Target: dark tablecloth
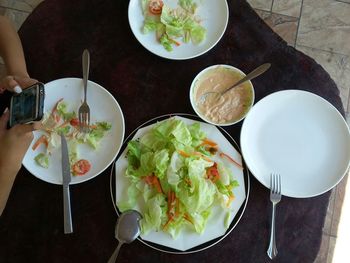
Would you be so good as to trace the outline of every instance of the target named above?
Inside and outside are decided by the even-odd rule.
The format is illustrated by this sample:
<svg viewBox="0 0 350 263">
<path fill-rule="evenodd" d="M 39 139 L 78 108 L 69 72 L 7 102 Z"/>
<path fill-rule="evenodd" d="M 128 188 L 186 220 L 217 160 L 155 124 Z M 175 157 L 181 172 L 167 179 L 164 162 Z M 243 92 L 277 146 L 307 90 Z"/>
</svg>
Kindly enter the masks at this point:
<svg viewBox="0 0 350 263">
<path fill-rule="evenodd" d="M 126 121 L 126 136 L 141 123 L 159 115 L 178 112 L 193 113 L 188 96 L 190 84 L 195 75 L 205 67 L 215 64 L 230 64 L 248 72 L 264 62 L 272 63 L 271 69 L 254 81 L 256 101 L 275 91 L 287 89 L 302 89 L 318 94 L 333 104 L 344 115 L 338 89 L 325 70 L 312 59 L 291 47 L 271 30 L 243 0 L 228 0 L 230 12 L 228 28 L 220 42 L 206 54 L 190 60 L 178 61 L 163 59 L 145 50 L 133 36 L 128 23 L 127 12 L 128 0 L 46 0 L 26 19 L 19 32 L 23 43 L 30 75 L 44 82 L 65 77 L 81 77 L 81 55 L 84 48 L 88 48 L 91 56 L 90 79 L 102 85 L 112 93 L 121 105 Z M 94 179 L 71 187 L 72 209 L 74 224 L 74 234 L 63 235 L 62 188 L 40 181 L 23 168 L 19 173 L 5 211 L 0 220 L 0 262 L 106 262 L 116 245 L 113 233 L 116 217 L 109 191 L 110 168 Z M 266 251 L 269 239 L 269 221 L 271 208 L 268 191 L 252 177 L 250 196 L 246 210 L 238 225 L 222 242 L 204 251 L 188 255 L 174 255 L 155 251 L 137 241 L 122 248 L 117 262 L 268 262 Z M 279 254 L 275 262 L 313 262 L 319 250 L 325 216 L 330 194 L 328 192 L 318 197 L 303 199 L 283 198 L 278 208 L 277 235 Z M 241 124 L 225 128 L 238 143 Z"/>
</svg>

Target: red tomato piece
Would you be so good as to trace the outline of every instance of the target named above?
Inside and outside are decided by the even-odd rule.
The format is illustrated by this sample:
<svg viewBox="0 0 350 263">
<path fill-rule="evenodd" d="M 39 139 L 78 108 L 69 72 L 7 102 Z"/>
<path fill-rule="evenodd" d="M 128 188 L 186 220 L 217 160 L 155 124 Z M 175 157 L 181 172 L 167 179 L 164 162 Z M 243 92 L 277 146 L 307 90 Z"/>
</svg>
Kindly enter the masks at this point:
<svg viewBox="0 0 350 263">
<path fill-rule="evenodd" d="M 79 119 L 78 118 L 74 118 L 70 120 L 70 124 L 73 126 L 78 126 L 79 124 Z"/>
<path fill-rule="evenodd" d="M 156 15 L 161 14 L 163 5 L 164 5 L 162 0 L 151 0 L 149 3 L 149 10 L 151 13 Z"/>
<path fill-rule="evenodd" d="M 84 159 L 81 159 L 72 165 L 72 168 L 74 175 L 78 175 L 78 176 L 86 174 L 91 168 L 91 166 L 90 162 Z"/>
</svg>

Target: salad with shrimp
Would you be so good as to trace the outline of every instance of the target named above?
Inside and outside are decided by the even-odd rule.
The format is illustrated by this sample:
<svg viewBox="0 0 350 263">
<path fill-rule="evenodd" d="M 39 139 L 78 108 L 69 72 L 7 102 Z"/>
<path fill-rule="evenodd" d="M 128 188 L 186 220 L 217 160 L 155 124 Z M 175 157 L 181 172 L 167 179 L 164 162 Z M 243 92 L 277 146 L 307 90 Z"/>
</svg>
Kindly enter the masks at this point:
<svg viewBox="0 0 350 263">
<path fill-rule="evenodd" d="M 105 135 L 105 133 L 111 129 L 111 124 L 107 122 L 97 122 L 90 125 L 90 131 L 87 133 L 80 132 L 79 125 L 79 120 L 75 111 L 70 111 L 66 102 L 62 99 L 59 99 L 51 111 L 45 113 L 42 123 L 41 133 L 43 133 L 33 145 L 31 150 L 35 151 L 44 150 L 37 154 L 34 159 L 38 165 L 44 168 L 49 168 L 50 164 L 50 157 L 53 150 L 60 146 L 60 134 L 64 134 L 67 140 L 68 144 L 69 157 L 72 175 L 78 176 L 86 174 L 90 170 L 91 166 L 89 161 L 81 158 L 79 154 L 78 145 L 81 144 L 88 144 L 92 150 L 96 150 L 98 147 L 100 142 Z M 39 148 L 40 145 L 44 145 L 44 147 Z"/>
<path fill-rule="evenodd" d="M 241 164 L 220 150 L 219 144 L 209 139 L 201 129 L 199 121 L 189 125 L 179 119 L 171 118 L 157 123 L 141 137 L 128 142 L 126 155 L 128 162 L 125 174 L 130 183 L 125 197 L 116 204 L 121 212 L 134 208 L 141 203 L 145 205 L 140 210 L 143 217 L 140 223 L 142 235 L 154 231 L 163 231 L 169 234 L 175 239 L 184 228 L 189 228 L 200 234 L 204 232 L 209 218 L 212 214 L 213 207 L 218 205 L 226 214 L 223 224 L 228 229 L 232 212 L 230 208 L 235 199 L 234 190 L 239 185 L 232 172 L 232 164 L 240 169 L 244 169 Z"/>
<path fill-rule="evenodd" d="M 179 0 L 176 8 L 173 9 L 164 4 L 162 0 L 141 0 L 144 18 L 144 24 L 142 30 L 145 35 L 151 32 L 155 32 L 157 40 L 168 51 L 172 51 L 174 46 L 179 46 L 183 43 L 188 43 L 190 42 L 196 45 L 200 44 L 206 37 L 206 29 L 201 24 L 201 19 L 196 14 L 198 4 L 192 0 Z"/>
</svg>

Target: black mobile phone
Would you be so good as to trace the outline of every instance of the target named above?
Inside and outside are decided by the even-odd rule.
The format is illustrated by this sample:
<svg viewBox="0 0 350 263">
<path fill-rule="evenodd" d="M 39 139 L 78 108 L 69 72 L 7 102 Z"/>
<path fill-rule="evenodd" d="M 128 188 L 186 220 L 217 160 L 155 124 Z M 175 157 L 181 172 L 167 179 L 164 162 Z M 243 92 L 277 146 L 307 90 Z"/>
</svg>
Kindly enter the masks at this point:
<svg viewBox="0 0 350 263">
<path fill-rule="evenodd" d="M 15 94 L 11 97 L 10 106 L 10 112 L 9 127 L 12 127 L 17 124 L 23 124 L 41 120 L 43 116 L 44 107 L 45 91 L 44 84 L 39 82 L 30 87 L 25 89 L 19 94 Z"/>
</svg>

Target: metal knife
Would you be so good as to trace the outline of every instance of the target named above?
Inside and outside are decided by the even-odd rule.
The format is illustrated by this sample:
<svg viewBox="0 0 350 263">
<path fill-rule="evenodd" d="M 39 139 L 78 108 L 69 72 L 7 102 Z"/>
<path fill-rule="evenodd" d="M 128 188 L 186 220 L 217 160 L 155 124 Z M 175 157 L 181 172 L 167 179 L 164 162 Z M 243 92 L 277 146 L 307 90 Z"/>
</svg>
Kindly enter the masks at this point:
<svg viewBox="0 0 350 263">
<path fill-rule="evenodd" d="M 67 142 L 63 134 L 61 134 L 62 164 L 62 170 L 63 198 L 64 220 L 64 232 L 65 234 L 72 233 L 73 231 L 71 212 L 70 196 L 69 185 L 71 181 L 70 165 L 69 158 Z"/>
</svg>

